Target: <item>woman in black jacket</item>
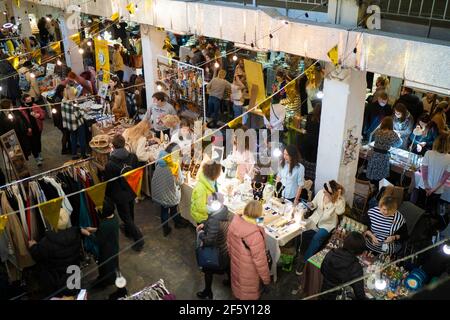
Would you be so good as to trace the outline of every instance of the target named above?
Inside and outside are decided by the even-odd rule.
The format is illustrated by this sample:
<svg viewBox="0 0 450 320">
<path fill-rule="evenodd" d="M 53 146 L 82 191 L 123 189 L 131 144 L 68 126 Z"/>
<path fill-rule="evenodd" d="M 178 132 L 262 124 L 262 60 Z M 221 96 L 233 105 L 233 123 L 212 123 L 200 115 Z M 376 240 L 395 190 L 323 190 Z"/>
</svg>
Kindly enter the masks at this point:
<svg viewBox="0 0 450 320">
<path fill-rule="evenodd" d="M 357 232 L 351 232 L 344 241 L 343 248 L 334 249 L 327 253 L 321 266 L 321 272 L 324 278 L 321 291 L 324 292 L 355 279 L 363 276 L 363 269 L 359 262 L 357 256 L 362 254 L 365 249 L 365 240 L 363 235 Z M 366 299 L 364 288 L 364 281 L 362 280 L 351 285 L 357 300 L 361 300 Z M 337 295 L 342 292 L 339 290 L 324 295 L 320 298 L 326 300 L 335 300 Z"/>
<path fill-rule="evenodd" d="M 227 207 L 223 205 L 224 200 L 222 194 L 215 193 L 208 198 L 208 219 L 197 227 L 197 231 L 199 232 L 199 237 L 203 244 L 203 246 L 219 248 L 219 268 L 215 270 L 211 270 L 203 268 L 205 279 L 205 289 L 197 293 L 197 296 L 202 299 L 213 299 L 212 286 L 213 277 L 214 273 L 220 274 L 227 273 L 229 278 L 230 263 L 227 246 L 227 239 L 226 237 L 231 218 Z M 228 286 L 229 280 L 224 280 L 223 284 Z"/>
</svg>

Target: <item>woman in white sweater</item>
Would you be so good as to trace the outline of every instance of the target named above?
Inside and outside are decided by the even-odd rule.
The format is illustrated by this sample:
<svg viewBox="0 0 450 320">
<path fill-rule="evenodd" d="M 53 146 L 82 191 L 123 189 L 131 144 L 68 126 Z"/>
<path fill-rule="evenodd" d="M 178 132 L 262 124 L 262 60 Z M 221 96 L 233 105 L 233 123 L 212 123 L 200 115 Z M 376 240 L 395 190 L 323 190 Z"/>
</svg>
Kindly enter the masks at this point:
<svg viewBox="0 0 450 320">
<path fill-rule="evenodd" d="M 314 211 L 308 220 L 308 225 L 312 227 L 310 230 L 303 232 L 302 238 L 304 242 L 311 238 L 311 241 L 303 257 L 303 262 L 299 267 L 298 274 L 302 272 L 303 266 L 310 257 L 317 253 L 323 243 L 332 231 L 337 226 L 338 220 L 338 215 L 342 215 L 345 211 L 346 202 L 343 196 L 344 192 L 344 188 L 335 181 L 332 180 L 324 184 L 324 188 L 317 193 L 312 202 L 307 205 Z"/>
<path fill-rule="evenodd" d="M 147 146 L 147 141 L 149 140 L 160 141 L 157 139 L 152 137 L 152 134 L 150 130 L 150 125 L 148 121 L 141 121 L 136 125 L 132 127 L 125 130 L 123 136 L 126 142 L 126 147 L 129 152 L 135 154 L 140 162 L 144 162 L 153 161 L 153 156 L 151 150 Z"/>
</svg>

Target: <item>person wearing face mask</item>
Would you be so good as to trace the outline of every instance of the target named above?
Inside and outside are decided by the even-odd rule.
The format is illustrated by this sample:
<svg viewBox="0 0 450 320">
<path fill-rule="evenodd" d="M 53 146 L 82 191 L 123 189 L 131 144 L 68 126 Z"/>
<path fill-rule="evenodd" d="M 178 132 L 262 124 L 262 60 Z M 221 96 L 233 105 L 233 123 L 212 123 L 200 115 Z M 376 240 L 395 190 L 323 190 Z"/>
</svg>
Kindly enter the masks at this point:
<svg viewBox="0 0 450 320">
<path fill-rule="evenodd" d="M 29 94 L 25 94 L 22 99 L 22 105 L 19 109 L 22 119 L 26 125 L 27 129 L 27 136 L 31 147 L 31 151 L 33 155 L 36 160 L 37 166 L 41 167 L 43 162 L 42 153 L 41 155 L 42 150 L 41 137 L 43 129 L 43 122 L 45 118 L 45 113 L 43 109 L 38 105 L 34 104 L 33 99 Z"/>
<path fill-rule="evenodd" d="M 193 147 L 193 142 L 195 142 L 196 138 L 193 133 L 190 121 L 188 119 L 182 118 L 180 122 L 179 129 L 175 130 L 174 131 L 171 138 L 171 142 L 176 144 L 180 147 L 182 156 L 183 158 L 182 162 L 188 165 L 191 154 L 191 151 Z"/>
<path fill-rule="evenodd" d="M 392 109 L 388 102 L 388 96 L 386 92 L 382 92 L 378 95 L 378 99 L 374 102 L 369 104 L 366 108 L 364 114 L 364 118 L 363 133 L 364 139 L 370 142 L 371 136 L 376 129 L 380 124 L 384 117 L 392 115 Z"/>
</svg>

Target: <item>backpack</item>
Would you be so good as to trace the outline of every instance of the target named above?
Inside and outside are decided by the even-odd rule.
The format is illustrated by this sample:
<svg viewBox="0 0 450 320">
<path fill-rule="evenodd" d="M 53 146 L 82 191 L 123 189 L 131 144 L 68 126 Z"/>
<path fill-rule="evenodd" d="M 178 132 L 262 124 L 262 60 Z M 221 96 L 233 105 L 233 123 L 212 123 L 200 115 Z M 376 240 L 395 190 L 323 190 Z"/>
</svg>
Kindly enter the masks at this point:
<svg viewBox="0 0 450 320">
<path fill-rule="evenodd" d="M 137 167 L 138 160 L 136 155 L 132 153 L 130 153 L 127 159 L 122 163 L 119 162 L 117 158 L 111 157 L 111 162 L 116 168 L 120 169 L 120 175 L 126 174 L 126 173 L 131 171 Z M 123 176 L 120 180 L 119 178 L 118 181 L 122 189 L 126 189 L 130 188 L 128 184 L 125 180 Z"/>
<path fill-rule="evenodd" d="M 27 80 L 26 75 L 25 73 L 21 73 L 20 75 L 19 73 L 19 87 L 22 92 L 26 92 L 30 91 L 31 87 L 31 85 L 30 81 Z"/>
</svg>

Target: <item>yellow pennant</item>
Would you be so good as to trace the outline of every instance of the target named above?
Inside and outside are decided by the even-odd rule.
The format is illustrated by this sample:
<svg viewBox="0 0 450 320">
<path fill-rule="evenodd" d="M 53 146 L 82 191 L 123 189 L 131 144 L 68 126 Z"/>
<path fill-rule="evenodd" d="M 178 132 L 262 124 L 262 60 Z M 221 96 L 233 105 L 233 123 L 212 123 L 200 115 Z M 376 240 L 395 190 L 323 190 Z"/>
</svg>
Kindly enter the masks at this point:
<svg viewBox="0 0 450 320">
<path fill-rule="evenodd" d="M 4 215 L 0 216 L 0 235 L 3 232 L 6 226 L 8 220 L 8 216 L 7 215 Z"/>
<path fill-rule="evenodd" d="M 97 209 L 100 209 L 103 205 L 103 201 L 104 203 L 106 188 L 107 184 L 108 183 L 105 182 L 98 184 L 91 187 L 86 190 L 87 193 L 90 198 L 94 203 Z"/>
<path fill-rule="evenodd" d="M 15 0 L 15 1 L 17 8 L 20 8 L 20 0 Z"/>
<path fill-rule="evenodd" d="M 240 116 L 228 122 L 228 126 L 232 129 L 236 128 L 239 124 L 242 124 L 242 118 L 244 117 Z"/>
<path fill-rule="evenodd" d="M 58 224 L 61 206 L 63 198 L 59 196 L 59 198 L 54 199 L 38 205 L 44 217 L 47 221 L 53 228 L 54 230 L 58 230 Z"/>
<path fill-rule="evenodd" d="M 266 117 L 268 119 L 270 119 L 270 113 L 271 99 L 265 99 L 263 102 L 262 101 L 258 107 L 263 113 Z"/>
<path fill-rule="evenodd" d="M 60 55 L 61 53 L 61 48 L 59 40 L 58 42 L 55 42 L 50 45 L 52 49 L 55 53 L 56 55 Z"/>
<path fill-rule="evenodd" d="M 134 14 L 136 11 L 135 4 L 132 2 L 130 2 L 126 7 L 126 8 L 130 14 Z"/>
<path fill-rule="evenodd" d="M 330 59 L 332 63 L 336 66 L 338 65 L 338 59 L 339 61 L 338 52 L 338 47 L 336 44 L 333 48 L 328 51 L 327 55 Z"/>
<path fill-rule="evenodd" d="M 113 15 L 109 18 L 114 21 L 119 19 L 120 15 L 119 16 L 119 12 L 117 12 L 113 13 Z"/>
<path fill-rule="evenodd" d="M 80 33 L 76 33 L 68 37 L 77 45 L 79 45 L 81 41 L 81 38 Z"/>
<path fill-rule="evenodd" d="M 316 66 L 312 65 L 306 69 L 305 72 L 306 76 L 308 80 L 313 81 L 313 80 L 315 76 L 315 67 Z"/>
</svg>

